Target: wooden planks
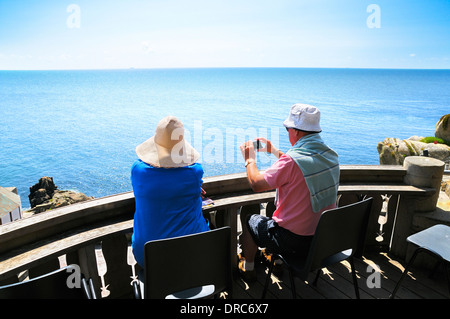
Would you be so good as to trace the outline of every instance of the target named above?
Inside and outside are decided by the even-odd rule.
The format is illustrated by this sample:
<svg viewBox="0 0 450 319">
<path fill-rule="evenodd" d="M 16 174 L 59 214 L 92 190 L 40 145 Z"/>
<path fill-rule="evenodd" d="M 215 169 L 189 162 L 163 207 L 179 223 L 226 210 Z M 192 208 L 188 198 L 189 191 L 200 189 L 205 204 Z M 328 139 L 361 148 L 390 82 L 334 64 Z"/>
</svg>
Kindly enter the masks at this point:
<svg viewBox="0 0 450 319">
<path fill-rule="evenodd" d="M 354 259 L 361 299 L 388 299 L 403 270 L 405 262 L 394 258 L 387 253 L 371 251 L 366 253 L 362 259 Z M 322 270 L 316 287 L 312 285 L 315 273 L 311 273 L 306 283 L 296 278 L 295 281 L 298 299 L 355 299 L 355 295 L 352 281 L 348 266 L 343 262 Z M 430 271 L 417 268 L 413 268 L 411 273 L 404 281 L 397 294 L 396 299 L 449 299 L 449 295 L 444 273 L 440 270 L 430 278 Z M 235 278 L 234 287 L 234 295 L 241 298 L 256 299 L 261 298 L 267 269 L 266 264 L 257 264 L 257 282 L 248 284 L 238 277 Z M 292 299 L 287 270 L 279 277 L 272 275 L 266 299 Z M 379 276 L 380 280 L 380 287 L 369 287 L 366 281 L 373 282 L 372 276 Z M 367 270 L 370 264 L 376 269 L 376 273 L 371 269 Z"/>
</svg>

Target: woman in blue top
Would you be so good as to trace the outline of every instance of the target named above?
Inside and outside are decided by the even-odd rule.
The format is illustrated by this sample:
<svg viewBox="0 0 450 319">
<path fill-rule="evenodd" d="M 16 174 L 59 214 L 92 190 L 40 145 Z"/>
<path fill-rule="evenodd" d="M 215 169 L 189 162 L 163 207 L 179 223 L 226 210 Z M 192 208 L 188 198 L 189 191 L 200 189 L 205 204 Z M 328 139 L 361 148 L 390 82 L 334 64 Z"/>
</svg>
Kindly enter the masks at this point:
<svg viewBox="0 0 450 319">
<path fill-rule="evenodd" d="M 155 135 L 137 147 L 136 152 L 139 158 L 133 165 L 131 171 L 131 180 L 135 198 L 136 208 L 134 218 L 134 226 L 132 240 L 133 254 L 138 264 L 142 267 L 144 266 L 144 246 L 147 241 L 169 238 L 202 232 L 210 230 L 202 214 L 202 206 L 201 191 L 203 172 L 202 166 L 196 162 L 200 156 L 184 138 L 184 126 L 176 117 L 170 116 L 164 118 L 157 124 Z"/>
</svg>

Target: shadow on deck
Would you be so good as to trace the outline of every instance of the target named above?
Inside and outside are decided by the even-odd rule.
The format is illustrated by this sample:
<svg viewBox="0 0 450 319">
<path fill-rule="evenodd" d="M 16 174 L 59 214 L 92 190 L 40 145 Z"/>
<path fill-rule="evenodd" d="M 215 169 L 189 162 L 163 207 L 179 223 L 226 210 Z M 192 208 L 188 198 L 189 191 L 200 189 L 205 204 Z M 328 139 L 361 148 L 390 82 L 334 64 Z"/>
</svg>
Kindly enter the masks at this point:
<svg viewBox="0 0 450 319">
<path fill-rule="evenodd" d="M 355 263 L 361 299 L 388 299 L 399 279 L 406 263 L 395 258 L 390 257 L 388 253 L 380 252 L 367 252 L 361 260 L 355 258 Z M 308 282 L 303 282 L 299 279 L 295 278 L 297 294 L 297 298 L 302 299 L 355 299 L 354 290 L 350 270 L 350 265 L 344 262 L 328 268 L 323 268 L 316 287 L 312 285 L 315 273 L 311 273 Z M 435 272 L 413 267 L 411 272 L 405 279 L 396 295 L 396 299 L 449 299 L 448 290 L 443 267 L 438 267 Z M 256 264 L 257 276 L 257 282 L 248 284 L 238 276 L 234 276 L 233 299 L 260 299 L 266 278 L 267 268 L 264 263 Z M 288 272 L 284 271 L 279 277 L 272 275 L 266 299 L 292 299 L 288 276 Z"/>
</svg>

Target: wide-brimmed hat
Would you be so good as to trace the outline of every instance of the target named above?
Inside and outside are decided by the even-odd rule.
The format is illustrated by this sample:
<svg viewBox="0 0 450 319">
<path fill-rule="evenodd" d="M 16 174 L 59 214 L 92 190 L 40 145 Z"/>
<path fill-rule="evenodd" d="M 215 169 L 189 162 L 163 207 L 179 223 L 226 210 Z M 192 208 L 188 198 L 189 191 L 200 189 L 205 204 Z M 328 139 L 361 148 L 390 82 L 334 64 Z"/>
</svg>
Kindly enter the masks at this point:
<svg viewBox="0 0 450 319">
<path fill-rule="evenodd" d="M 200 158 L 200 154 L 184 139 L 184 127 L 181 121 L 173 116 L 168 116 L 159 121 L 155 131 L 155 135 L 136 147 L 136 153 L 141 160 L 146 163 L 156 167 L 173 168 L 187 166 L 193 164 Z"/>
<path fill-rule="evenodd" d="M 314 106 L 303 104 L 298 103 L 293 105 L 290 110 L 289 116 L 282 124 L 287 128 L 292 128 L 297 129 L 303 131 L 312 132 L 316 132 L 318 133 L 322 131 L 320 124 L 320 112 L 318 108 Z"/>
</svg>

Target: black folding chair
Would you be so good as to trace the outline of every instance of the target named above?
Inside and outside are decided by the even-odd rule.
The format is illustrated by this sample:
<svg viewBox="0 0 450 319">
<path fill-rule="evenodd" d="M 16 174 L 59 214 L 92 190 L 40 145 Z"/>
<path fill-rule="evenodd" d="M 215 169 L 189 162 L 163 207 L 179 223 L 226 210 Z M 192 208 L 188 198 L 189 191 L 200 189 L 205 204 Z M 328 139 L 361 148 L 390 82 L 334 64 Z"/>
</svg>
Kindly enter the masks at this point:
<svg viewBox="0 0 450 319">
<path fill-rule="evenodd" d="M 195 299 L 212 297 L 223 291 L 227 291 L 230 297 L 232 293 L 232 286 L 230 254 L 230 240 L 231 230 L 228 226 L 210 231 L 162 240 L 151 241 L 145 244 L 145 264 L 144 271 L 139 274 L 139 282 L 134 282 L 135 297 L 147 299 Z"/>
<path fill-rule="evenodd" d="M 79 279 L 80 287 L 71 287 L 74 283 L 68 277 L 72 275 L 76 276 L 79 269 L 76 265 L 70 265 L 65 267 L 44 275 L 17 283 L 12 284 L 0 287 L 0 299 L 96 299 L 96 296 L 90 280 L 86 280 L 81 273 Z"/>
<path fill-rule="evenodd" d="M 298 277 L 303 280 L 307 280 L 308 275 L 311 271 L 318 270 L 313 284 L 315 285 L 318 279 L 320 273 L 320 269 L 347 259 L 351 266 L 353 282 L 356 296 L 359 300 L 359 291 L 356 278 L 353 260 L 354 256 L 360 257 L 362 254 L 369 216 L 372 204 L 372 197 L 359 202 L 345 206 L 325 211 L 321 215 L 308 255 L 303 258 L 287 256 L 283 256 L 280 254 L 273 254 L 266 280 L 262 296 L 263 299 L 266 294 L 276 258 L 281 260 L 288 269 L 293 299 L 296 298 L 296 293 L 294 277 Z"/>
</svg>

